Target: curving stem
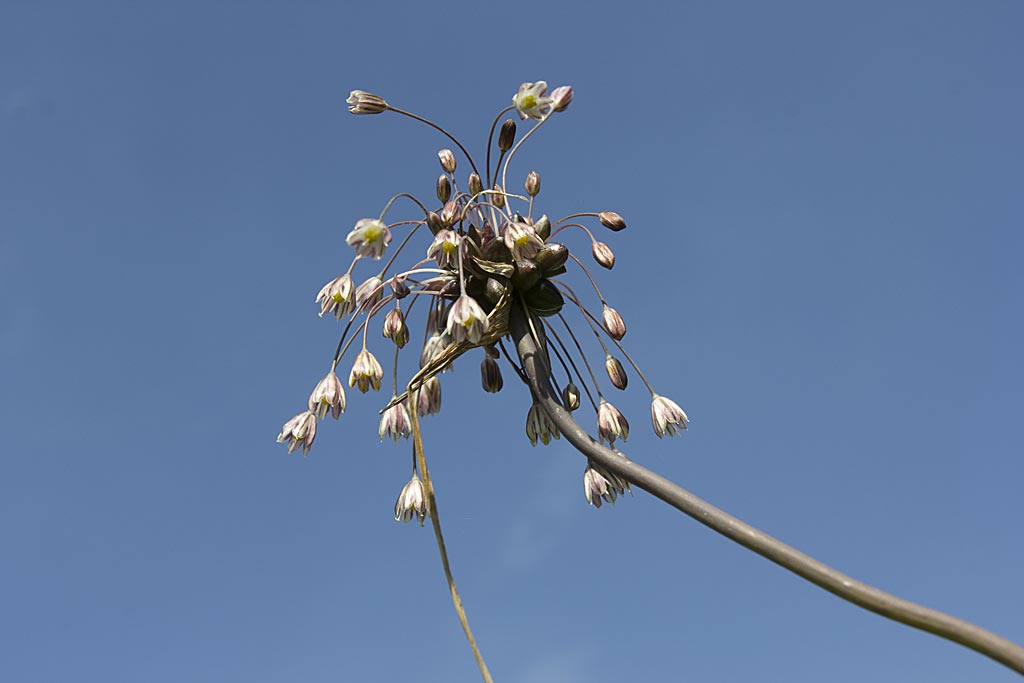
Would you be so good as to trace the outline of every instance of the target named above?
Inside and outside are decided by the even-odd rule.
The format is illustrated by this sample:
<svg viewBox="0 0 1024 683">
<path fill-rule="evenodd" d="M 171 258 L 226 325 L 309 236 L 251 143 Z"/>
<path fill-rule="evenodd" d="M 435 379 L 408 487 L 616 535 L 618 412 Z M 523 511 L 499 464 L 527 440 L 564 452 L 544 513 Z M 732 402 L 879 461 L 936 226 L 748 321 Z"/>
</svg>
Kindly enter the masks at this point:
<svg viewBox="0 0 1024 683">
<path fill-rule="evenodd" d="M 845 600 L 882 616 L 955 642 L 972 649 L 1024 675 L 1024 648 L 992 632 L 971 623 L 898 597 L 850 577 L 747 524 L 712 505 L 665 478 L 621 456 L 593 439 L 561 404 L 551 382 L 550 361 L 545 352 L 547 342 L 533 338 L 531 328 L 542 333 L 543 327 L 535 318 L 531 323 L 521 306 L 513 305 L 510 314 L 509 331 L 534 397 L 570 443 L 588 458 L 733 541 Z"/>
</svg>

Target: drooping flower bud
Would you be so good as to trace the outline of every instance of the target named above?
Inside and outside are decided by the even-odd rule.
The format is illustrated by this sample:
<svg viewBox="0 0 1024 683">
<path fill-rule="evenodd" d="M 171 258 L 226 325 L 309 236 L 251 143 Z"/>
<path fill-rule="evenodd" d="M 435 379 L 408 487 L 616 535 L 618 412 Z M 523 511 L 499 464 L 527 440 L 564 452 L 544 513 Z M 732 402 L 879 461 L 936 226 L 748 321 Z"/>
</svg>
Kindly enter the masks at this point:
<svg viewBox="0 0 1024 683">
<path fill-rule="evenodd" d="M 553 112 L 560 112 L 565 110 L 571 102 L 573 97 L 573 91 L 571 86 L 566 85 L 556 88 L 551 94 L 551 106 Z"/>
<path fill-rule="evenodd" d="M 432 234 L 436 235 L 439 231 L 445 227 L 443 222 L 438 213 L 432 211 L 427 213 L 426 223 Z"/>
<path fill-rule="evenodd" d="M 655 432 L 660 439 L 666 435 L 673 436 L 678 433 L 678 429 L 687 430 L 688 415 L 674 402 L 670 399 L 654 394 L 652 401 L 652 421 Z"/>
<path fill-rule="evenodd" d="M 390 284 L 392 290 L 396 298 L 400 300 L 406 298 L 410 293 L 410 289 L 404 278 L 400 278 L 396 276 L 391 279 Z"/>
<path fill-rule="evenodd" d="M 409 331 L 400 308 L 394 308 L 386 315 L 383 327 L 383 336 L 392 340 L 399 349 L 403 348 L 409 340 Z"/>
<path fill-rule="evenodd" d="M 440 217 L 443 227 L 450 227 L 455 223 L 460 212 L 460 207 L 457 200 L 453 200 L 447 202 L 441 210 Z"/>
<path fill-rule="evenodd" d="M 438 413 L 441 407 L 441 386 L 439 378 L 436 376 L 429 379 L 420 389 L 418 393 L 417 406 L 418 415 L 425 416 Z"/>
<path fill-rule="evenodd" d="M 525 184 L 526 191 L 531 197 L 537 195 L 540 190 L 540 175 L 535 171 L 531 171 L 528 175 Z"/>
<path fill-rule="evenodd" d="M 612 338 L 618 341 L 622 339 L 627 331 L 623 320 L 621 316 L 616 310 L 605 304 L 603 307 L 602 316 L 605 329 Z"/>
<path fill-rule="evenodd" d="M 626 389 L 628 382 L 628 377 L 620 361 L 608 353 L 606 356 L 605 368 L 611 382 L 616 388 L 622 390 Z"/>
<path fill-rule="evenodd" d="M 437 155 L 441 166 L 447 173 L 453 173 L 456 168 L 456 160 L 452 150 L 446 148 L 438 151 Z"/>
<path fill-rule="evenodd" d="M 426 505 L 426 494 L 422 482 L 414 472 L 411 479 L 403 488 L 395 504 L 395 520 L 406 523 L 417 517 L 422 527 L 427 514 Z"/>
<path fill-rule="evenodd" d="M 352 90 L 347 100 L 346 100 L 350 113 L 359 115 L 376 114 L 386 111 L 389 107 L 384 99 L 376 95 L 360 90 Z"/>
<path fill-rule="evenodd" d="M 619 410 L 603 399 L 601 399 L 598 412 L 598 435 L 600 440 L 606 441 L 610 444 L 617 438 L 624 440 L 628 439 L 629 427 L 628 422 Z"/>
<path fill-rule="evenodd" d="M 383 282 L 378 276 L 372 276 L 356 288 L 355 297 L 356 307 L 361 311 L 368 311 L 375 305 L 381 301 L 383 294 Z"/>
<path fill-rule="evenodd" d="M 411 420 L 404 401 L 394 404 L 384 412 L 381 419 L 379 427 L 379 435 L 382 442 L 386 436 L 390 436 L 396 443 L 400 437 L 408 438 L 411 433 Z"/>
<path fill-rule="evenodd" d="M 609 211 L 604 211 L 599 214 L 599 220 L 604 226 L 614 231 L 620 231 L 626 228 L 626 224 L 623 218 L 617 213 Z"/>
<path fill-rule="evenodd" d="M 606 243 L 594 241 L 592 245 L 592 254 L 595 260 L 602 266 L 607 269 L 612 269 L 615 262 L 615 257 L 614 253 Z"/>
<path fill-rule="evenodd" d="M 306 411 L 295 416 L 285 423 L 277 439 L 278 443 L 287 442 L 289 454 L 293 452 L 301 446 L 304 455 L 307 455 L 314 441 L 316 432 L 316 415 L 310 411 Z"/>
<path fill-rule="evenodd" d="M 449 201 L 451 194 L 451 184 L 448 176 L 442 173 L 438 178 L 436 184 L 436 195 L 439 201 L 443 204 Z"/>
<path fill-rule="evenodd" d="M 315 387 L 308 400 L 308 409 L 319 419 L 324 419 L 329 411 L 336 420 L 346 409 L 346 397 L 340 380 L 332 369 Z"/>
<path fill-rule="evenodd" d="M 501 151 L 507 152 L 512 148 L 516 135 L 517 126 L 513 119 L 506 119 L 503 123 L 500 130 L 498 141 L 498 146 Z"/>
<path fill-rule="evenodd" d="M 364 348 L 357 356 L 350 373 L 349 382 L 350 387 L 358 386 L 359 392 L 366 393 L 372 387 L 374 391 L 379 390 L 383 373 L 381 366 L 373 354 Z"/>
<path fill-rule="evenodd" d="M 468 181 L 469 192 L 474 195 L 477 195 L 484 191 L 481 179 L 477 173 L 474 172 L 470 174 Z"/>
<path fill-rule="evenodd" d="M 492 203 L 499 209 L 504 208 L 505 204 L 505 197 L 502 189 L 500 185 L 496 183 L 493 188 L 495 193 L 490 195 Z"/>
<path fill-rule="evenodd" d="M 481 364 L 481 377 L 483 389 L 487 392 L 492 393 L 497 393 L 503 388 L 503 380 L 499 366 L 496 360 L 489 357 L 485 357 Z"/>
<path fill-rule="evenodd" d="M 578 409 L 580 405 L 580 393 L 579 389 L 571 380 L 562 391 L 562 402 L 564 407 L 570 411 L 574 411 Z"/>
</svg>

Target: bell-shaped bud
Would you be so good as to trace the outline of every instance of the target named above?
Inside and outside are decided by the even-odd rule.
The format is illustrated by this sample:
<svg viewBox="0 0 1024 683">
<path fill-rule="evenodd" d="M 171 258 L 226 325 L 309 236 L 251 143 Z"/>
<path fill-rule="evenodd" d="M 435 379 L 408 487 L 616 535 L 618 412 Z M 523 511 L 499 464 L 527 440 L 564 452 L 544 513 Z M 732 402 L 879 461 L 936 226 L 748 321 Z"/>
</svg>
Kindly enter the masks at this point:
<svg viewBox="0 0 1024 683">
<path fill-rule="evenodd" d="M 605 329 L 612 338 L 616 340 L 621 340 L 627 331 L 623 320 L 621 316 L 616 310 L 606 304 L 603 306 L 602 317 Z"/>
<path fill-rule="evenodd" d="M 594 241 L 592 245 L 592 255 L 596 262 L 607 269 L 612 269 L 615 262 L 615 257 L 614 253 L 606 243 Z"/>
<path fill-rule="evenodd" d="M 360 90 L 352 90 L 347 101 L 348 109 L 352 114 L 363 115 L 380 113 L 390 108 L 384 99 L 376 95 Z"/>
<path fill-rule="evenodd" d="M 438 151 L 437 155 L 442 169 L 449 173 L 453 173 L 456 168 L 456 160 L 452 150 L 446 148 Z"/>
<path fill-rule="evenodd" d="M 498 146 L 501 151 L 508 152 L 512 147 L 515 141 L 517 125 L 513 119 L 508 119 L 503 122 L 500 131 L 498 141 Z"/>
<path fill-rule="evenodd" d="M 486 392 L 493 393 L 499 392 L 503 386 L 503 381 L 499 365 L 496 360 L 488 356 L 484 358 L 481 364 L 481 379 L 483 388 Z"/>
<path fill-rule="evenodd" d="M 451 227 L 456 222 L 460 212 L 460 208 L 458 202 L 453 200 L 446 203 L 442 209 L 440 215 L 441 221 L 444 227 Z"/>
<path fill-rule="evenodd" d="M 570 411 L 574 411 L 578 409 L 580 405 L 580 392 L 578 387 L 571 380 L 562 391 L 562 402 L 564 407 Z"/>
<path fill-rule="evenodd" d="M 469 192 L 474 195 L 477 195 L 484 191 L 481 179 L 477 173 L 474 172 L 470 174 L 468 181 Z"/>
<path fill-rule="evenodd" d="M 494 194 L 490 195 L 492 203 L 499 209 L 504 208 L 506 203 L 503 191 L 500 185 L 496 183 L 493 188 Z"/>
<path fill-rule="evenodd" d="M 626 228 L 626 224 L 623 218 L 617 213 L 609 211 L 604 211 L 599 214 L 599 220 L 604 226 L 614 231 L 620 231 Z"/>
<path fill-rule="evenodd" d="M 409 340 L 409 331 L 400 308 L 394 308 L 389 311 L 385 318 L 383 329 L 383 336 L 393 341 L 398 348 L 403 348 Z"/>
<path fill-rule="evenodd" d="M 444 223 L 438 213 L 432 211 L 427 213 L 426 224 L 434 236 L 445 227 Z"/>
<path fill-rule="evenodd" d="M 560 112 L 565 110 L 571 102 L 573 97 L 573 91 L 571 86 L 566 85 L 556 88 L 551 94 L 551 106 L 553 112 Z"/>
<path fill-rule="evenodd" d="M 443 204 L 449 201 L 451 197 L 451 190 L 452 190 L 450 181 L 447 175 L 441 174 L 438 178 L 436 184 L 436 194 L 439 201 Z"/>
<path fill-rule="evenodd" d="M 628 382 L 628 377 L 620 361 L 608 353 L 606 356 L 605 368 L 611 382 L 616 388 L 622 390 L 626 389 Z"/>
<path fill-rule="evenodd" d="M 535 171 L 531 171 L 528 175 L 525 184 L 526 192 L 532 197 L 537 195 L 540 190 L 540 175 Z"/>
</svg>

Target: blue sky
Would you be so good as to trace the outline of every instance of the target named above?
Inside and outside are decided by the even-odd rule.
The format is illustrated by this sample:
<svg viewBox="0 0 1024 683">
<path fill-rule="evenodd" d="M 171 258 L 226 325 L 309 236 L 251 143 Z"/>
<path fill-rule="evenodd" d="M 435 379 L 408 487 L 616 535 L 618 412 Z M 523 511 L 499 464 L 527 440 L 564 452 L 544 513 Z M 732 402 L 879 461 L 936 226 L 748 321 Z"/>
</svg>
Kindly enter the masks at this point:
<svg viewBox="0 0 1024 683">
<path fill-rule="evenodd" d="M 626 453 L 725 509 L 862 580 L 1024 641 L 1021 396 L 1024 109 L 1021 4 L 956 2 L 587 4 L 371 3 L 2 3 L 0 14 L 0 414 L 7 437 L 0 478 L 0 673 L 8 681 L 215 681 L 474 680 L 478 675 L 451 608 L 430 530 L 394 524 L 390 508 L 408 476 L 408 446 L 378 443 L 375 411 L 387 397 L 349 392 L 349 410 L 338 424 L 323 425 L 311 456 L 288 455 L 273 439 L 328 367 L 339 325 L 316 316 L 315 292 L 350 263 L 345 234 L 398 191 L 431 197 L 442 138 L 400 117 L 351 117 L 343 105 L 349 89 L 363 88 L 445 124 L 480 154 L 490 119 L 524 80 L 574 84 L 574 104 L 526 147 L 516 167 L 541 171 L 547 214 L 612 209 L 626 217 L 630 229 L 605 236 L 619 260 L 601 288 L 630 325 L 625 342 L 651 376 L 693 418 L 689 434 L 660 443 L 647 429 L 647 400 L 638 383 L 615 401 L 635 425 Z M 972 652 L 862 612 L 735 546 L 642 493 L 597 511 L 582 496 L 583 459 L 564 443 L 531 450 L 523 430 L 529 395 L 508 373 L 501 395 L 481 393 L 474 355 L 445 380 L 444 411 L 423 424 L 455 571 L 476 635 L 497 681 L 523 683 L 636 680 L 745 681 L 1013 681 L 1014 674 Z"/>
</svg>

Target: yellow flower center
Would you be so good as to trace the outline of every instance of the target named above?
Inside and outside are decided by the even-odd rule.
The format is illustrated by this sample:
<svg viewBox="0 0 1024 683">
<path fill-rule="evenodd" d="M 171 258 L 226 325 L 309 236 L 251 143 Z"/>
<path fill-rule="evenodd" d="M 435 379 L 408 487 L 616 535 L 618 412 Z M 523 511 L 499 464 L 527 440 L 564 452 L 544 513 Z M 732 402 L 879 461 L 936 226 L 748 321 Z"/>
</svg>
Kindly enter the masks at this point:
<svg viewBox="0 0 1024 683">
<path fill-rule="evenodd" d="M 521 100 L 520 104 L 522 109 L 531 109 L 537 105 L 537 101 L 535 96 L 531 95 L 525 95 Z"/>
</svg>

